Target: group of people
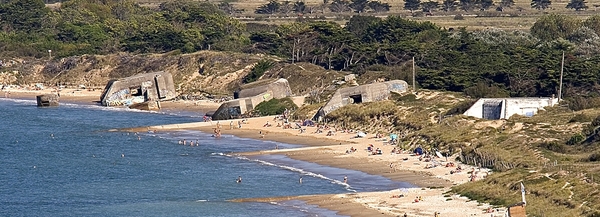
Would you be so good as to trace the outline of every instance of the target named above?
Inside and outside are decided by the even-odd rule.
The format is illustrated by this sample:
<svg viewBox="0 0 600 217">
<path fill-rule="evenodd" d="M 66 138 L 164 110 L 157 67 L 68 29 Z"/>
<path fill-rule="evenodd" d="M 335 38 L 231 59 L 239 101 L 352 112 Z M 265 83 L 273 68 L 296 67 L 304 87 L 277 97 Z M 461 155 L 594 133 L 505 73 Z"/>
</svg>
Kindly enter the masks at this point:
<svg viewBox="0 0 600 217">
<path fill-rule="evenodd" d="M 383 151 L 379 148 L 374 148 L 373 144 L 369 144 L 368 148 L 367 146 L 367 152 L 368 150 L 371 154 L 372 155 L 382 155 L 383 153 Z"/>
<path fill-rule="evenodd" d="M 183 145 L 185 146 L 189 144 L 189 146 L 199 146 L 199 141 L 197 140 L 195 140 L 195 142 L 192 140 L 191 139 L 188 143 L 186 140 L 187 139 L 182 139 L 184 140 L 179 140 L 178 143 L 179 145 Z"/>
</svg>

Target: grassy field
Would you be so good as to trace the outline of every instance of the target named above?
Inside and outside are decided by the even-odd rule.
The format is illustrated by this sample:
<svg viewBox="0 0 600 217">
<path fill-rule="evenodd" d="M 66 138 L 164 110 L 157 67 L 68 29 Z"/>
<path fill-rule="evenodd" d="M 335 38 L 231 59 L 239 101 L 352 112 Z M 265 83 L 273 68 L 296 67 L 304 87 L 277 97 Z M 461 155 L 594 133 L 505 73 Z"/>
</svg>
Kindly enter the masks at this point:
<svg viewBox="0 0 600 217">
<path fill-rule="evenodd" d="M 411 19 L 422 21 L 429 21 L 435 23 L 440 26 L 446 28 L 466 27 L 470 30 L 478 30 L 490 28 L 496 28 L 510 30 L 528 30 L 539 17 L 548 13 L 556 13 L 573 15 L 583 19 L 595 14 L 600 13 L 600 0 L 590 0 L 586 1 L 589 10 L 581 11 L 577 11 L 565 8 L 569 1 L 567 0 L 553 1 L 551 8 L 544 11 L 535 10 L 531 8 L 530 1 L 520 0 L 515 0 L 515 6 L 500 13 L 495 11 L 493 6 L 489 11 L 475 11 L 467 12 L 463 11 L 447 12 L 439 11 L 433 12 L 433 16 L 422 16 L 422 13 L 411 14 L 408 10 L 404 10 L 404 1 L 386 0 L 380 0 L 391 5 L 390 13 L 372 14 L 383 17 L 393 15 L 405 17 Z M 285 17 L 281 15 L 276 15 L 269 17 L 254 14 L 254 10 L 260 6 L 270 2 L 267 0 L 229 0 L 237 9 L 244 9 L 244 13 L 235 16 L 244 22 L 255 22 L 275 24 L 287 23 L 296 21 L 296 15 L 292 13 Z M 323 14 L 319 8 L 314 14 L 306 14 L 303 16 L 318 18 L 325 18 L 321 20 L 333 21 L 344 24 L 350 16 L 355 15 L 355 13 L 345 13 L 341 14 L 328 12 L 327 9 Z M 137 0 L 142 5 L 150 7 L 155 7 L 167 0 Z M 310 6 L 318 7 L 322 4 L 322 0 L 303 0 Z M 455 20 L 454 17 L 460 13 L 464 18 L 463 20 Z M 209 0 L 209 2 L 219 3 L 223 1 L 217 0 Z"/>
</svg>

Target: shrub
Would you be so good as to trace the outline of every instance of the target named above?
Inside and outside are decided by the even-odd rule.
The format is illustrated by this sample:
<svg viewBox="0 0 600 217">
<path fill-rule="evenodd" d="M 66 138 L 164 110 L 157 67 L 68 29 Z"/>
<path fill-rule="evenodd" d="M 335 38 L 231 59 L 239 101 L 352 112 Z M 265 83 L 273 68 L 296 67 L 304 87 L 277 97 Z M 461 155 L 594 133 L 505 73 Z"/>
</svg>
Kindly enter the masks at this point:
<svg viewBox="0 0 600 217">
<path fill-rule="evenodd" d="M 568 123 L 573 123 L 580 122 L 578 123 L 586 122 L 590 122 L 591 120 L 592 119 L 588 116 L 584 114 L 578 114 L 576 115 L 568 121 L 570 122 Z"/>
<path fill-rule="evenodd" d="M 268 101 L 264 101 L 260 103 L 256 106 L 255 111 L 259 113 L 258 114 L 263 116 L 284 114 L 283 113 L 286 109 L 293 110 L 297 109 L 298 108 L 296 104 L 289 98 L 284 98 L 282 99 L 272 99 Z"/>
<path fill-rule="evenodd" d="M 269 60 L 260 60 L 252 69 L 250 73 L 243 78 L 245 79 L 243 79 L 245 83 L 250 83 L 255 81 L 259 79 L 265 72 L 273 67 L 275 63 L 273 61 Z"/>
<path fill-rule="evenodd" d="M 589 162 L 593 162 L 600 161 L 600 153 L 592 153 L 594 154 L 590 154 L 587 159 L 584 159 Z"/>
<path fill-rule="evenodd" d="M 552 151 L 560 153 L 565 153 L 566 149 L 564 145 L 554 141 L 550 142 L 544 142 L 539 145 L 542 148 Z"/>
<path fill-rule="evenodd" d="M 464 17 L 460 14 L 456 14 L 458 15 L 455 15 L 453 19 L 456 20 L 464 20 Z"/>
<path fill-rule="evenodd" d="M 462 114 L 468 110 L 476 101 L 477 100 L 468 100 L 460 103 L 446 112 L 445 115 L 445 116 L 450 115 L 457 115 Z"/>
<path fill-rule="evenodd" d="M 391 94 L 391 98 L 393 101 L 404 102 L 413 102 L 417 100 L 416 97 L 416 95 L 412 94 L 403 95 L 396 93 L 392 92 Z"/>
<path fill-rule="evenodd" d="M 580 143 L 585 140 L 585 137 L 581 134 L 576 134 L 572 136 L 566 143 L 568 145 L 575 145 Z"/>
</svg>

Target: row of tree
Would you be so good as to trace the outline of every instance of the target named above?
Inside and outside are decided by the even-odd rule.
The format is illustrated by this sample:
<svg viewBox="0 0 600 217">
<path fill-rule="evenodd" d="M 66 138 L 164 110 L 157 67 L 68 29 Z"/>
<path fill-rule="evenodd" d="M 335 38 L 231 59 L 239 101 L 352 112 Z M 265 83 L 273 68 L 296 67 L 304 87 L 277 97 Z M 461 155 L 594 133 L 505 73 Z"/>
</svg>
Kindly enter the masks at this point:
<svg viewBox="0 0 600 217">
<path fill-rule="evenodd" d="M 488 10 L 495 7 L 495 11 L 503 11 L 507 8 L 512 8 L 515 4 L 514 0 L 502 0 L 496 3 L 492 0 L 444 0 L 441 2 L 429 0 L 425 2 L 420 0 L 405 0 L 404 9 L 411 11 L 411 13 L 415 11 L 421 9 L 425 12 L 431 13 L 437 10 L 442 10 L 447 12 L 459 10 L 467 11 L 480 10 Z M 587 9 L 586 2 L 583 0 L 572 0 L 567 4 L 566 8 L 573 9 L 578 11 Z M 551 6 L 551 0 L 532 0 L 531 7 L 538 10 L 545 10 Z"/>
<path fill-rule="evenodd" d="M 330 4 L 328 0 L 323 0 L 323 3 L 319 5 L 308 5 L 302 1 L 297 1 L 293 3 L 289 1 L 284 1 L 281 3 L 275 0 L 271 0 L 269 3 L 260 6 L 255 11 L 256 14 L 278 14 L 278 13 L 287 15 L 292 12 L 299 14 L 311 14 L 320 11 L 324 13 L 326 8 L 332 12 L 339 13 L 349 12 L 353 11 L 357 13 L 363 13 L 367 12 L 380 13 L 389 11 L 391 6 L 387 3 L 383 3 L 379 1 L 359 0 L 333 0 Z M 221 3 L 221 5 L 232 5 L 228 3 Z"/>
<path fill-rule="evenodd" d="M 600 78 L 600 16 L 592 16 L 584 21 L 562 15 L 545 15 L 534 24 L 530 32 L 515 31 L 489 30 L 469 32 L 464 29 L 446 30 L 428 22 L 417 22 L 393 16 L 384 19 L 371 16 L 354 16 L 343 26 L 333 22 L 298 22 L 276 26 L 257 24 L 244 25 L 228 16 L 216 6 L 208 3 L 177 0 L 161 4 L 157 9 L 144 8 L 128 0 L 119 1 L 75 0 L 65 1 L 60 9 L 53 11 L 48 10 L 41 0 L 12 0 L 8 3 L 0 4 L 0 51 L 3 56 L 47 56 L 47 50 L 52 50 L 56 57 L 86 54 L 103 54 L 117 52 L 167 52 L 175 50 L 190 52 L 207 49 L 276 55 L 293 62 L 308 62 L 333 70 L 351 71 L 360 74 L 378 70 L 386 78 L 410 80 L 409 62 L 415 57 L 418 70 L 417 83 L 424 88 L 465 92 L 475 96 L 549 96 L 557 92 L 561 53 L 565 52 L 565 95 L 598 95 Z"/>
</svg>

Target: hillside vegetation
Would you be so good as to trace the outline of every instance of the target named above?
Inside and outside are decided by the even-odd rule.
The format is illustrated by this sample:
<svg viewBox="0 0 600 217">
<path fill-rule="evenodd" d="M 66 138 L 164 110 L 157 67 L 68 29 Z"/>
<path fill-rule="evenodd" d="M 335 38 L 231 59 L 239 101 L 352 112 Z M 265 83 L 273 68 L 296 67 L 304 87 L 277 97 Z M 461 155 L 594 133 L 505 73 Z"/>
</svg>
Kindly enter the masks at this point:
<svg viewBox="0 0 600 217">
<path fill-rule="evenodd" d="M 594 16 L 583 20 L 563 15 L 552 14 L 543 16 L 533 25 L 530 32 L 497 30 L 493 29 L 470 32 L 463 29 L 449 30 L 441 28 L 429 22 L 417 22 L 394 16 L 383 18 L 368 16 L 353 16 L 343 27 L 336 23 L 317 21 L 306 21 L 280 25 L 244 24 L 230 17 L 215 5 L 206 2 L 174 1 L 165 2 L 155 9 L 143 7 L 131 1 L 108 1 L 76 0 L 64 1 L 59 8 L 52 10 L 46 8 L 41 0 L 13 0 L 1 5 L 2 15 L 0 22 L 2 26 L 0 50 L 3 57 L 17 57 L 30 56 L 62 61 L 67 57 L 93 54 L 106 55 L 118 52 L 137 53 L 191 53 L 203 50 L 213 50 L 252 54 L 269 55 L 280 61 L 294 63 L 309 63 L 330 70 L 350 72 L 362 75 L 370 71 L 386 71 L 404 75 L 409 71 L 407 65 L 414 56 L 417 69 L 417 83 L 422 88 L 470 93 L 473 96 L 503 95 L 510 96 L 549 96 L 557 93 L 561 62 L 561 54 L 565 52 L 564 91 L 566 97 L 576 96 L 591 97 L 597 95 L 600 66 L 600 16 Z M 23 22 L 9 22 L 19 19 Z"/>
<path fill-rule="evenodd" d="M 490 168 L 495 171 L 484 180 L 467 183 L 454 187 L 453 191 L 479 201 L 485 201 L 500 206 L 506 206 L 520 202 L 520 182 L 523 182 L 527 190 L 527 206 L 528 216 L 598 216 L 600 212 L 600 200 L 598 187 L 600 174 L 600 147 L 596 140 L 600 121 L 600 110 L 584 110 L 575 112 L 563 106 L 549 108 L 530 118 L 514 116 L 507 120 L 485 120 L 468 117 L 460 114 L 464 109 L 454 109 L 472 100 L 462 94 L 424 90 L 415 95 L 410 94 L 396 97 L 389 101 L 347 105 L 327 115 L 329 124 L 341 127 L 361 130 L 371 133 L 397 133 L 400 137 L 399 147 L 409 150 L 419 146 L 429 149 L 439 149 L 442 153 L 457 154 L 460 161 L 470 164 Z M 459 114 L 448 115 L 454 111 Z"/>
</svg>

